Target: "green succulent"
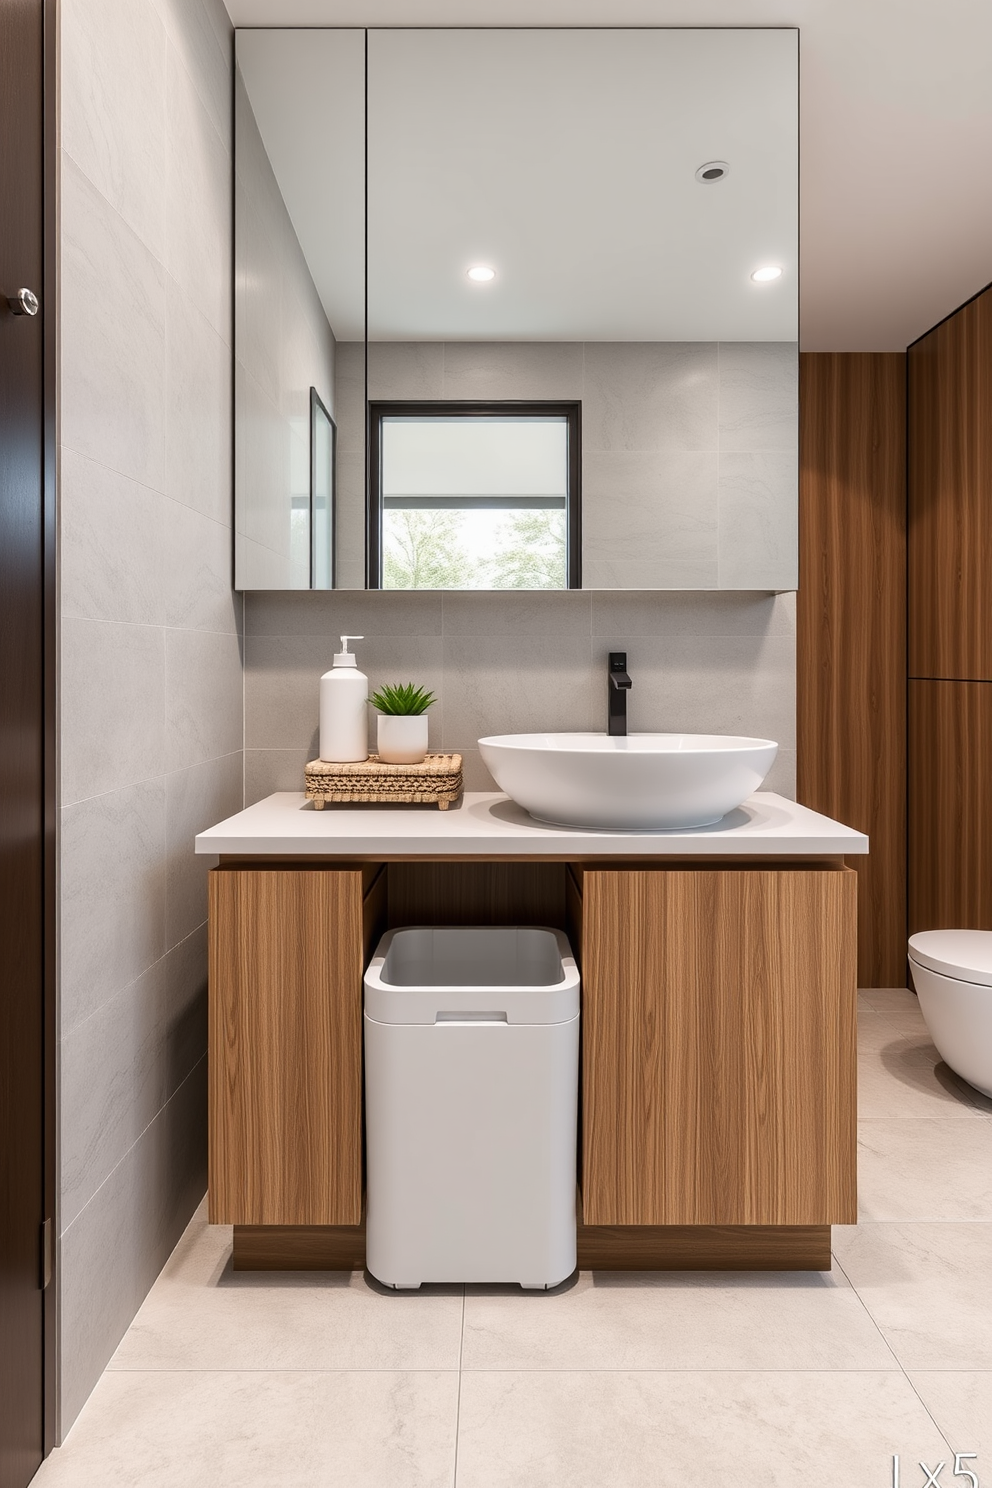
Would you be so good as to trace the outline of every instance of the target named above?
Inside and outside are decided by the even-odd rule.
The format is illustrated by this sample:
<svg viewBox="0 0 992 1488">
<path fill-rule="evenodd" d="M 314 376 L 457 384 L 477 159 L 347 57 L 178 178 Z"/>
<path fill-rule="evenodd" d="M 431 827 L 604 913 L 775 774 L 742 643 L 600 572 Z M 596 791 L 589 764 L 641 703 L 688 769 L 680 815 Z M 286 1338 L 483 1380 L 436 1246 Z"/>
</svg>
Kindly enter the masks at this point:
<svg viewBox="0 0 992 1488">
<path fill-rule="evenodd" d="M 370 696 L 369 702 L 383 714 L 411 716 L 422 715 L 436 701 L 435 694 L 416 684 L 386 684 Z"/>
</svg>

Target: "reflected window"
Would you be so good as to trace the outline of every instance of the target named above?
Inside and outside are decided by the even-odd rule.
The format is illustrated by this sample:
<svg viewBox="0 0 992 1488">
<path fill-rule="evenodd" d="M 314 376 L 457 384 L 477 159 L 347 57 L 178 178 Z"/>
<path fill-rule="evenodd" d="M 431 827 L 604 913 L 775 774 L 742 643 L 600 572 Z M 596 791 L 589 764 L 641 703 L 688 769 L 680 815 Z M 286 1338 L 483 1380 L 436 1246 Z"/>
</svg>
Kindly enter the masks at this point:
<svg viewBox="0 0 992 1488">
<path fill-rule="evenodd" d="M 579 496 L 579 403 L 371 403 L 369 563 L 369 587 L 388 589 L 563 589 L 580 587 Z"/>
</svg>

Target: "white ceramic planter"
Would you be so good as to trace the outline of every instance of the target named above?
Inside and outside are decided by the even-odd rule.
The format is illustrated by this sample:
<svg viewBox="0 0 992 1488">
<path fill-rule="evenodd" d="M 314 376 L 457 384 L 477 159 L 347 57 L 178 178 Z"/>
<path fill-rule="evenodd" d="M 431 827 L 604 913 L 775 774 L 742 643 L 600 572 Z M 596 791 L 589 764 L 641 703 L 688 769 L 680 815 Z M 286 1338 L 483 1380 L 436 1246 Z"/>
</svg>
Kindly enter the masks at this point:
<svg viewBox="0 0 992 1488">
<path fill-rule="evenodd" d="M 428 718 L 426 714 L 414 715 L 393 715 L 379 714 L 377 730 L 378 754 L 382 762 L 400 764 L 415 764 L 423 762 L 428 748 Z"/>
</svg>

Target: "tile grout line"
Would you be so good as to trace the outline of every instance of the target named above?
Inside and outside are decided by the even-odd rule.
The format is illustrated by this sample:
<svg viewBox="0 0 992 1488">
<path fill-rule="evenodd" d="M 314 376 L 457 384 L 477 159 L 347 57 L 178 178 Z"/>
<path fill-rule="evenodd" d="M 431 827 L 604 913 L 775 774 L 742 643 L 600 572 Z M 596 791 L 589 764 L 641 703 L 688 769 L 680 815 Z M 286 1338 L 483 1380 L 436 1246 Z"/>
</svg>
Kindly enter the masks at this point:
<svg viewBox="0 0 992 1488">
<path fill-rule="evenodd" d="M 453 1469 L 452 1488 L 457 1488 L 459 1436 L 460 1432 L 460 1414 L 463 1366 L 465 1322 L 467 1287 L 463 1286 L 462 1291 L 462 1301 L 458 1367 L 458 1372 Z"/>
<path fill-rule="evenodd" d="M 857 1297 L 860 1304 L 891 1355 L 899 1371 L 910 1389 L 916 1397 L 940 1437 L 944 1441 L 948 1451 L 953 1452 L 953 1448 L 915 1385 L 906 1368 L 896 1353 L 881 1327 L 872 1314 L 860 1292 L 838 1258 L 834 1256 L 834 1261 Z"/>
</svg>

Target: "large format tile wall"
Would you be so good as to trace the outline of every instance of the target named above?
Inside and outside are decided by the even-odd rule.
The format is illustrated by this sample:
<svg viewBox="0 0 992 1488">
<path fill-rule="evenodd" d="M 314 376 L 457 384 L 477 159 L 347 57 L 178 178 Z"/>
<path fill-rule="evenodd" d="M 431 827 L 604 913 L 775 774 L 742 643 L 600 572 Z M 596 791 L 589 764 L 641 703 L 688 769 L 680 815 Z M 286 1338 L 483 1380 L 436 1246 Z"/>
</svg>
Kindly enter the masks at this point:
<svg viewBox="0 0 992 1488">
<path fill-rule="evenodd" d="M 234 81 L 237 147 L 235 185 L 235 396 L 236 418 L 235 483 L 239 494 L 236 531 L 238 584 L 245 589 L 308 588 L 310 580 L 309 529 L 294 529 L 294 500 L 310 505 L 310 390 L 313 386 L 333 419 L 335 415 L 334 382 L 335 341 L 259 133 L 240 71 Z"/>
<path fill-rule="evenodd" d="M 414 679 L 437 691 L 440 701 L 430 712 L 430 746 L 464 753 L 468 789 L 494 788 L 478 754 L 477 738 L 493 732 L 606 729 L 606 652 L 625 648 L 634 685 L 628 699 L 631 729 L 743 733 L 776 739 L 781 747 L 767 786 L 793 797 L 795 774 L 795 596 L 745 592 L 705 593 L 507 592 L 405 593 L 379 591 L 245 596 L 245 756 L 247 805 L 273 791 L 302 789 L 303 765 L 317 754 L 318 679 L 331 663 L 340 632 L 366 636 L 354 648 L 372 684 Z"/>
<path fill-rule="evenodd" d="M 582 406 L 582 522 L 583 584 L 593 589 L 704 589 L 795 590 L 797 583 L 797 346 L 793 343 L 521 343 L 372 342 L 368 349 L 368 397 L 374 400 L 485 400 L 518 399 L 580 401 Z M 340 343 L 337 364 L 339 584 L 358 587 L 364 583 L 365 359 L 361 343 Z"/>
<path fill-rule="evenodd" d="M 61 1430 L 70 1426 L 205 1188 L 205 869 L 192 856 L 193 832 L 240 807 L 243 781 L 240 604 L 231 589 L 231 32 L 221 0 L 62 0 L 61 11 L 61 916 Z"/>
</svg>

